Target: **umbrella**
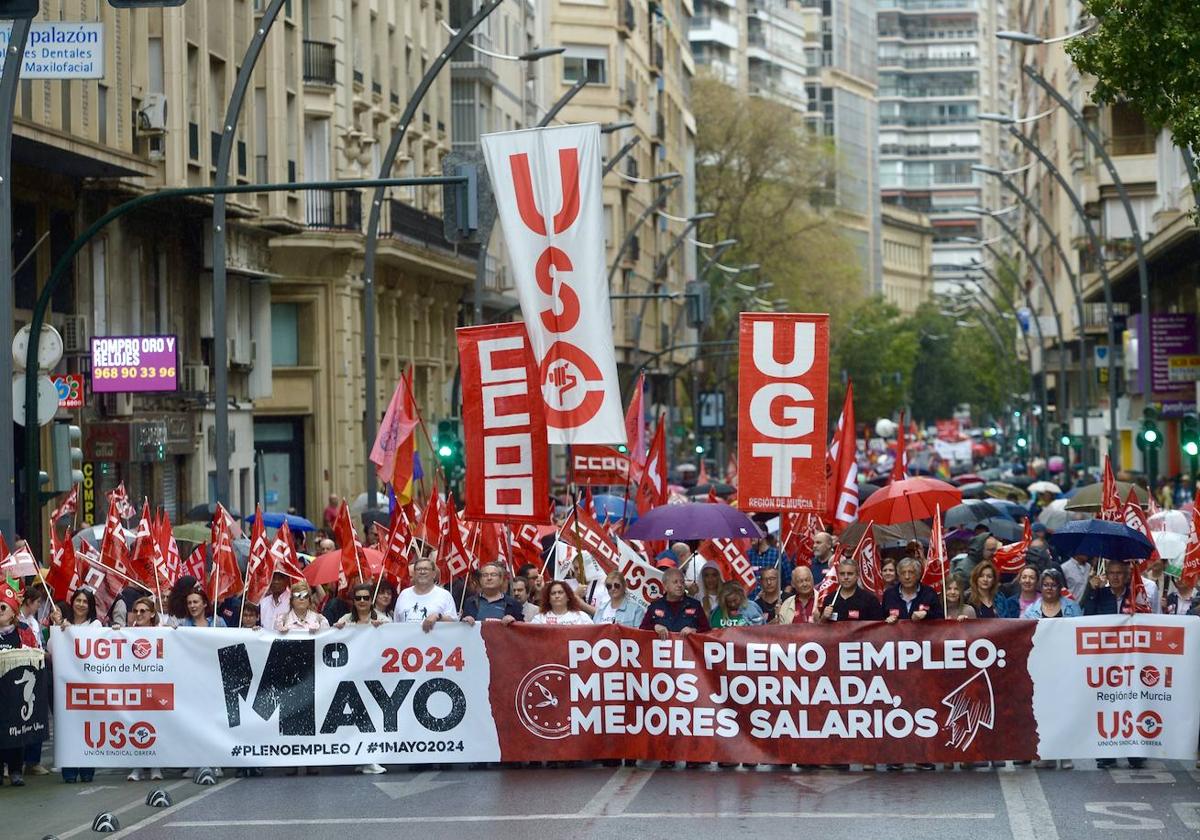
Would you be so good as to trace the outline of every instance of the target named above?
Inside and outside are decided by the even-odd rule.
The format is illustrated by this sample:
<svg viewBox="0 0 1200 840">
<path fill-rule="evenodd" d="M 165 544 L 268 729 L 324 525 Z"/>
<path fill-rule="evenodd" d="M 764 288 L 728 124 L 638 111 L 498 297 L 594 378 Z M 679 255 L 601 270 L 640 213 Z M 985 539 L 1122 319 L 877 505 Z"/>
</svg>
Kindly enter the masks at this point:
<svg viewBox="0 0 1200 840">
<path fill-rule="evenodd" d="M 1023 538 L 1023 526 L 1007 518 L 1001 517 L 994 517 L 983 520 L 979 523 L 986 527 L 991 535 L 1005 543 L 1015 542 Z"/>
<path fill-rule="evenodd" d="M 629 526 L 625 535 L 627 539 L 655 540 L 686 540 L 712 538 L 757 538 L 763 534 L 751 518 L 741 511 L 726 504 L 714 503 L 693 503 L 682 505 L 666 505 L 649 510 L 635 523 Z"/>
<path fill-rule="evenodd" d="M 1156 548 L 1161 558 L 1165 561 L 1167 574 L 1177 577 L 1182 573 L 1182 559 L 1187 547 L 1188 540 L 1186 536 L 1170 531 L 1157 531 L 1150 533 Z"/>
<path fill-rule="evenodd" d="M 204 504 L 196 505 L 185 514 L 186 519 L 199 522 L 211 522 L 212 519 L 216 512 L 216 503 L 208 503 Z M 240 514 L 231 508 L 225 507 L 226 511 L 236 520 L 242 518 Z"/>
<path fill-rule="evenodd" d="M 1005 500 L 992 498 L 987 501 L 999 510 L 1003 516 L 1017 522 L 1020 522 L 1029 517 L 1029 509 L 1023 505 Z"/>
<path fill-rule="evenodd" d="M 1182 535 L 1186 538 L 1191 532 L 1190 518 L 1180 510 L 1167 510 L 1153 514 L 1147 519 L 1151 531 L 1162 532 L 1169 532 Z"/>
<path fill-rule="evenodd" d="M 986 490 L 986 494 L 990 497 L 998 499 L 1004 499 L 1011 495 L 1015 497 L 1018 501 L 1025 502 L 1029 502 L 1029 494 L 1024 490 L 1010 483 L 997 481 L 987 483 Z"/>
<path fill-rule="evenodd" d="M 876 524 L 870 525 L 876 544 L 881 546 L 887 543 L 893 544 L 898 542 L 903 544 L 914 538 L 927 543 L 930 536 L 930 526 L 922 522 L 887 525 Z M 840 538 L 841 545 L 848 551 L 856 547 L 869 524 L 857 520 L 847 526 Z"/>
<path fill-rule="evenodd" d="M 1100 512 L 1103 483 L 1097 482 L 1073 490 L 1069 495 L 1070 500 L 1066 507 L 1067 510 L 1095 513 Z M 1122 502 L 1126 499 L 1132 486 L 1140 505 L 1145 506 L 1148 502 L 1148 494 L 1142 487 L 1126 482 L 1116 481 L 1118 496 Z"/>
<path fill-rule="evenodd" d="M 973 527 L 978 522 L 991 517 L 1003 517 L 1007 515 L 989 500 L 968 499 L 944 512 L 944 525 L 948 528 Z"/>
<path fill-rule="evenodd" d="M 265 512 L 263 516 L 263 523 L 265 527 L 278 528 L 286 521 L 291 532 L 309 532 L 317 530 L 316 526 L 307 519 L 293 514 Z M 245 520 L 252 525 L 255 521 L 256 516 L 252 515 Z"/>
<path fill-rule="evenodd" d="M 607 521 L 618 521 L 627 518 L 629 522 L 636 521 L 638 517 L 636 506 L 623 497 L 609 494 L 598 494 L 593 497 L 593 503 L 596 519 L 602 522 Z"/>
<path fill-rule="evenodd" d="M 1027 489 L 1030 494 L 1035 495 L 1043 493 L 1049 493 L 1055 496 L 1061 495 L 1062 491 L 1058 485 L 1049 481 L 1036 481 L 1029 485 Z"/>
<path fill-rule="evenodd" d="M 952 483 L 960 487 L 967 484 L 980 483 L 985 483 L 985 479 L 974 473 L 965 473 L 953 477 L 951 480 Z"/>
<path fill-rule="evenodd" d="M 696 485 L 686 490 L 686 496 L 691 497 L 707 495 L 713 487 L 718 496 L 725 496 L 730 495 L 736 492 L 736 488 L 728 484 L 717 482 L 707 482 L 705 483 Z"/>
<path fill-rule="evenodd" d="M 968 484 L 960 487 L 964 499 L 981 499 L 985 498 L 985 493 L 986 485 L 980 482 Z"/>
<path fill-rule="evenodd" d="M 1056 531 L 1067 523 L 1076 519 L 1077 515 L 1066 509 L 1068 499 L 1056 499 L 1041 511 L 1036 519 L 1051 531 Z"/>
<path fill-rule="evenodd" d="M 198 522 L 190 522 L 177 526 L 172 530 L 177 541 L 185 541 L 197 544 L 208 542 L 211 538 L 211 531 L 209 525 Z"/>
<path fill-rule="evenodd" d="M 857 490 L 860 503 L 865 501 L 875 493 L 881 489 L 879 485 L 864 482 L 858 485 Z"/>
<path fill-rule="evenodd" d="M 73 534 L 74 547 L 79 548 L 83 542 L 98 548 L 102 542 L 105 527 L 103 523 L 98 525 L 83 528 Z M 127 544 L 132 544 L 136 536 L 134 531 L 121 527 L 120 531 Z"/>
<path fill-rule="evenodd" d="M 893 482 L 872 496 L 859 510 L 859 520 L 887 524 L 932 518 L 938 506 L 944 511 L 960 503 L 962 498 L 961 490 L 948 483 L 925 477 L 916 477 Z"/>
<path fill-rule="evenodd" d="M 341 549 L 336 549 L 317 556 L 303 571 L 305 578 L 311 585 L 315 585 L 336 582 L 341 570 Z M 363 549 L 368 568 L 366 572 L 370 575 L 377 574 L 382 567 L 382 552 L 374 548 L 366 547 Z"/>
<path fill-rule="evenodd" d="M 1050 542 L 1059 553 L 1065 556 L 1085 555 L 1091 557 L 1102 557 L 1115 560 L 1124 559 L 1139 559 L 1148 557 L 1154 549 L 1153 542 L 1137 531 L 1122 523 L 1096 519 L 1088 519 L 1067 523 L 1050 537 Z"/>
<path fill-rule="evenodd" d="M 349 505 L 349 512 L 353 515 L 357 515 L 368 509 L 368 494 L 364 492 L 358 495 Z M 389 510 L 389 501 L 388 496 L 384 493 L 376 492 L 375 497 L 376 503 L 376 507 L 386 511 Z"/>
<path fill-rule="evenodd" d="M 1010 479 L 1010 483 L 1020 488 L 1027 490 L 1035 481 L 1033 477 L 1028 475 L 1015 475 Z"/>
</svg>

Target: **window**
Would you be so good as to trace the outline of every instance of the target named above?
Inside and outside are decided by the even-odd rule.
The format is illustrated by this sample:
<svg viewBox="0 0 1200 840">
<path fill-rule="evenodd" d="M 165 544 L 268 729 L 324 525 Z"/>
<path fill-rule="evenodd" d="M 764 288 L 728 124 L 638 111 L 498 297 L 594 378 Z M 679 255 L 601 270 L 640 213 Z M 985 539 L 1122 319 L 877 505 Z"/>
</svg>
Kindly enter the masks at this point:
<svg viewBox="0 0 1200 840">
<path fill-rule="evenodd" d="M 574 84 L 582 78 L 586 78 L 589 84 L 608 85 L 607 70 L 607 49 L 603 47 L 583 46 L 568 46 L 563 57 L 563 83 Z"/>
<path fill-rule="evenodd" d="M 273 367 L 294 367 L 299 365 L 300 352 L 299 323 L 299 305 L 294 303 L 271 303 L 271 359 Z"/>
</svg>

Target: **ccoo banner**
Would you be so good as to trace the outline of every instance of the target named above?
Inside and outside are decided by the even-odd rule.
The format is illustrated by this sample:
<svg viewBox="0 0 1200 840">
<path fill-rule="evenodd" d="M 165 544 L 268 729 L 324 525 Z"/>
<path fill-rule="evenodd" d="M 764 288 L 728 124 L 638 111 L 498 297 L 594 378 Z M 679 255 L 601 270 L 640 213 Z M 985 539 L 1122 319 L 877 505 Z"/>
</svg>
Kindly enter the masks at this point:
<svg viewBox="0 0 1200 840">
<path fill-rule="evenodd" d="M 539 379 L 550 443 L 562 444 L 627 442 L 617 377 L 605 259 L 604 226 L 601 196 L 601 161 L 599 125 L 589 124 L 535 129 L 483 135 L 482 142 L 524 320 L 539 368 Z"/>
<path fill-rule="evenodd" d="M 457 337 L 462 378 L 462 418 L 466 457 L 465 519 L 475 520 L 540 523 L 549 523 L 549 510 L 545 502 L 549 494 L 548 442 L 542 402 L 538 395 L 538 375 L 523 324 L 517 323 L 458 328 Z"/>
<path fill-rule="evenodd" d="M 1116 757 L 1195 759 L 1200 718 L 1200 619 L 1174 616 L 1107 616 L 1039 621 L 1003 620 L 852 623 L 731 629 L 660 640 L 654 633 L 615 626 L 439 625 L 430 635 L 409 624 L 348 628 L 299 637 L 232 629 L 54 629 L 51 640 L 55 684 L 55 758 L 60 767 L 253 766 L 619 759 L 755 762 L 773 764 L 953 762 Z"/>
<path fill-rule="evenodd" d="M 738 496 L 739 508 L 750 511 L 824 511 L 825 503 L 829 336 L 827 314 L 764 314 L 744 313 L 740 314 Z"/>
</svg>

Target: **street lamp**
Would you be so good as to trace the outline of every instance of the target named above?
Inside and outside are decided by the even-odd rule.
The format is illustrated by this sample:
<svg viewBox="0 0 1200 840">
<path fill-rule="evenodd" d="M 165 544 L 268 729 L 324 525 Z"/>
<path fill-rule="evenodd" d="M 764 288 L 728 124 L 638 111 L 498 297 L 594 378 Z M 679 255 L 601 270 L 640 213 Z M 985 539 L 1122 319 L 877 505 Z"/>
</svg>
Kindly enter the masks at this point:
<svg viewBox="0 0 1200 840">
<path fill-rule="evenodd" d="M 983 121 L 994 122 L 1006 125 L 1022 125 L 1034 122 L 1041 119 L 1057 110 L 1057 108 L 1053 108 L 1038 114 L 1022 118 L 1018 118 L 1005 114 L 990 112 L 985 112 L 977 115 L 978 119 Z"/>
<path fill-rule="evenodd" d="M 1088 33 L 1098 25 L 1097 20 L 1080 29 L 1063 35 L 1047 38 L 1031 33 L 1021 31 L 1001 30 L 996 33 L 997 38 L 1028 46 L 1045 45 L 1063 42 Z"/>
<path fill-rule="evenodd" d="M 635 126 L 635 122 L 631 121 L 621 121 L 619 122 L 603 124 L 601 127 L 601 134 L 607 134 Z"/>
<path fill-rule="evenodd" d="M 1014 205 L 998 210 L 992 210 L 976 205 L 966 205 L 961 209 L 965 212 L 988 217 L 996 218 L 1011 214 L 1019 209 L 1019 205 Z"/>
</svg>

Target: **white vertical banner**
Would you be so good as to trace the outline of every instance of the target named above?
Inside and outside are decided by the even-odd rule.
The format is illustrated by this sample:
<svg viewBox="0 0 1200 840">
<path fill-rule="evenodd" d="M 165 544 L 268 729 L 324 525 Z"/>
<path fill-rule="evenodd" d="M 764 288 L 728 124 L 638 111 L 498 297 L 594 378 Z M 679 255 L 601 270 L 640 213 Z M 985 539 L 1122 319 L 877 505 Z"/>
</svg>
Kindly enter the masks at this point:
<svg viewBox="0 0 1200 840">
<path fill-rule="evenodd" d="M 601 179 L 600 129 L 597 123 L 525 130 L 483 135 L 482 143 L 526 328 L 539 369 L 549 442 L 563 444 L 626 443 L 626 436 L 616 368 L 605 253 Z"/>
</svg>

